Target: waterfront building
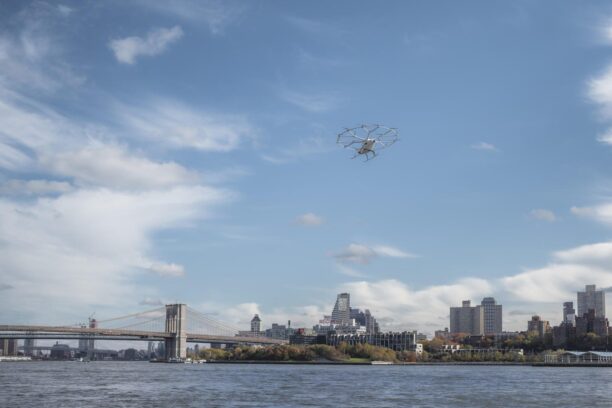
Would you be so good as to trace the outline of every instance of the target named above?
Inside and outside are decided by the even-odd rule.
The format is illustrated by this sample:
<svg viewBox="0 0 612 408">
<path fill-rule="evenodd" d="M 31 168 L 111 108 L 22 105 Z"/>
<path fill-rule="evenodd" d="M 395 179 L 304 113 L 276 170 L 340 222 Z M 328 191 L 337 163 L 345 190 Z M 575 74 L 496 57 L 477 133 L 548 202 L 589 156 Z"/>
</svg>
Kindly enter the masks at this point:
<svg viewBox="0 0 612 408">
<path fill-rule="evenodd" d="M 484 334 L 484 312 L 482 306 L 476 306 L 472 307 L 470 299 L 462 302 L 462 307 L 450 307 L 450 329 L 451 333 L 464 333 L 474 335 L 480 335 Z"/>
<path fill-rule="evenodd" d="M 265 329 L 265 336 L 270 338 L 283 339 L 288 339 L 292 335 L 294 330 L 290 326 L 290 321 L 288 321 L 288 326 L 280 325 L 276 323 L 273 323 L 270 329 Z"/>
<path fill-rule="evenodd" d="M 351 323 L 350 308 L 350 293 L 341 293 L 337 295 L 337 299 L 332 312 L 331 319 L 331 323 L 336 324 L 344 325 L 348 325 Z"/>
<path fill-rule="evenodd" d="M 59 342 L 56 342 L 52 347 L 50 351 L 50 358 L 54 360 L 64 360 L 69 359 L 72 357 L 72 353 L 70 348 L 69 345 L 65 344 L 59 344 Z"/>
<path fill-rule="evenodd" d="M 436 330 L 434 333 L 434 338 L 441 338 L 449 340 L 451 338 L 451 334 L 448 328 L 443 329 L 445 330 Z"/>
<path fill-rule="evenodd" d="M 290 344 L 294 345 L 303 345 L 322 344 L 326 343 L 326 335 L 317 335 L 313 330 L 305 328 L 299 328 L 290 336 L 289 340 Z"/>
<path fill-rule="evenodd" d="M 261 330 L 261 320 L 258 314 L 255 314 L 251 321 L 250 326 L 251 324 L 251 332 L 259 333 Z"/>
<path fill-rule="evenodd" d="M 600 337 L 604 337 L 608 336 L 609 326 L 608 318 L 597 316 L 594 309 L 590 309 L 589 311 L 582 316 L 576 318 L 576 336 L 583 336 L 589 333 L 594 333 Z"/>
<path fill-rule="evenodd" d="M 576 327 L 572 323 L 563 322 L 558 326 L 553 327 L 552 332 L 552 337 L 553 347 L 565 347 L 571 340 L 575 339 L 576 335 Z"/>
<path fill-rule="evenodd" d="M 577 316 L 581 317 L 590 312 L 589 310 L 593 309 L 596 317 L 605 317 L 605 292 L 602 290 L 596 290 L 596 285 L 585 285 L 585 291 L 581 291 L 577 292 L 578 307 Z"/>
<path fill-rule="evenodd" d="M 0 339 L 0 355 L 5 356 L 17 356 L 18 354 L 18 349 L 17 340 L 15 339 L 3 338 L 5 339 Z"/>
<path fill-rule="evenodd" d="M 573 302 L 569 301 L 571 302 L 564 302 L 563 305 L 563 322 L 573 325 L 575 324 L 576 313 L 575 311 Z"/>
<path fill-rule="evenodd" d="M 350 345 L 361 344 L 368 344 L 381 347 L 385 347 L 397 351 L 405 351 L 403 350 L 413 351 L 419 354 L 422 353 L 422 344 L 417 343 L 417 331 L 408 332 L 394 332 L 370 334 L 329 334 L 326 339 L 328 345 L 335 346 L 345 343 Z"/>
<path fill-rule="evenodd" d="M 527 328 L 527 332 L 536 333 L 542 339 L 545 335 L 545 334 L 551 331 L 551 327 L 550 326 L 549 321 L 543 320 L 538 315 L 534 315 L 530 321 L 528 321 Z"/>
<path fill-rule="evenodd" d="M 492 297 L 484 297 L 481 303 L 481 306 L 483 310 L 484 326 L 484 334 L 493 334 L 502 332 L 502 305 L 497 304 L 496 300 Z"/>
</svg>

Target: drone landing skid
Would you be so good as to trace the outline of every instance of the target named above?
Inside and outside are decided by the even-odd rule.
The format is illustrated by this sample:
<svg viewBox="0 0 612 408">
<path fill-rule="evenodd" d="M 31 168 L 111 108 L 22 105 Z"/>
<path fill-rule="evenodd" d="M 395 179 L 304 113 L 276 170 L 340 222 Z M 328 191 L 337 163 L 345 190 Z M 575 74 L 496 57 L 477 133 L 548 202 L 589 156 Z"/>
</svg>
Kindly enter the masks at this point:
<svg viewBox="0 0 612 408">
<path fill-rule="evenodd" d="M 355 154 L 352 158 L 351 156 L 351 159 L 354 159 L 360 156 L 364 156 L 365 158 L 364 162 L 366 162 L 375 158 L 377 155 L 375 151 L 370 151 L 363 153 L 359 153 L 357 150 Z"/>
</svg>

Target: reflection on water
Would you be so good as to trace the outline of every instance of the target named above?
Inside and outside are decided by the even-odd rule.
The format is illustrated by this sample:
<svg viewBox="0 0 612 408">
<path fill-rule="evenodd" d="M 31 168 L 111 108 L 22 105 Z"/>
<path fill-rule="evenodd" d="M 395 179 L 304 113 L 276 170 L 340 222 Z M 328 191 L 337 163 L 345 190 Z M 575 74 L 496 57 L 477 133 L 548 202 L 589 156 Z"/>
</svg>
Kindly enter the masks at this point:
<svg viewBox="0 0 612 408">
<path fill-rule="evenodd" d="M 398 406 L 431 407 L 451 406 L 456 407 L 532 407 L 553 406 L 557 408 L 586 406 L 612 408 L 612 368 L 559 368 L 519 366 L 347 366 L 222 365 L 218 364 L 189 365 L 175 364 L 152 364 L 144 362 L 94 362 L 90 363 L 64 362 L 24 362 L 19 363 L 0 363 L 0 407 L 163 407 L 268 406 L 314 406 L 318 407 L 363 406 L 391 407 Z"/>
</svg>

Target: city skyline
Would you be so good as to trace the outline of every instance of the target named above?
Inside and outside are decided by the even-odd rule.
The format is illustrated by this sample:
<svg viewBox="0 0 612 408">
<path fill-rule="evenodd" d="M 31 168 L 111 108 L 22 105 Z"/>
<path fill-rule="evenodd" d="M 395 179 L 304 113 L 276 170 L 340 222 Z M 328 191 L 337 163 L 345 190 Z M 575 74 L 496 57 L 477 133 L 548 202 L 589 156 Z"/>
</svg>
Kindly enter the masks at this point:
<svg viewBox="0 0 612 408">
<path fill-rule="evenodd" d="M 0 3 L 0 176 L 0 322 L 72 324 L 93 315 L 110 316 L 180 301 L 246 329 L 255 313 L 265 322 L 291 322 L 296 327 L 310 327 L 333 308 L 336 293 L 351 293 L 357 307 L 370 310 L 383 331 L 406 328 L 430 334 L 449 325 L 449 307 L 493 296 L 503 307 L 504 330 L 522 330 L 533 314 L 559 325 L 563 301 L 579 306 L 575 294 L 591 283 L 608 293 L 612 290 L 611 163 L 612 9 L 597 1 L 586 8 L 571 2 L 558 3 L 553 14 L 549 4 L 475 2 L 480 6 L 467 8 L 448 1 L 444 16 L 435 5 L 395 2 L 393 7 L 350 7 L 351 2 L 300 4 L 184 1 L 173 9 L 140 1 L 86 6 L 79 1 Z M 336 133 L 365 122 L 398 127 L 400 140 L 367 164 L 353 159 L 335 143 Z"/>
</svg>

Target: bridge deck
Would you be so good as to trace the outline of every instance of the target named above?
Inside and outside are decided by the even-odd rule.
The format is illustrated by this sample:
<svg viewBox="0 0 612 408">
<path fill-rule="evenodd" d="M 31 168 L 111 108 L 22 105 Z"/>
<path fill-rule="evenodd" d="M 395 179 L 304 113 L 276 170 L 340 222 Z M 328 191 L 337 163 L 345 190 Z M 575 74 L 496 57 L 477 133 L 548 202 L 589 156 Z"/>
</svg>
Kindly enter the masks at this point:
<svg viewBox="0 0 612 408">
<path fill-rule="evenodd" d="M 155 332 L 126 329 L 82 328 L 58 326 L 7 325 L 0 325 L 0 338 L 11 338 L 24 339 L 28 338 L 39 339 L 57 339 L 76 340 L 86 338 L 104 340 L 118 340 L 159 341 L 175 337 L 174 333 L 164 332 Z M 191 333 L 186 333 L 187 342 L 234 344 L 238 343 L 253 344 L 287 344 L 286 340 L 275 339 L 264 337 L 230 336 L 211 335 Z"/>
</svg>

